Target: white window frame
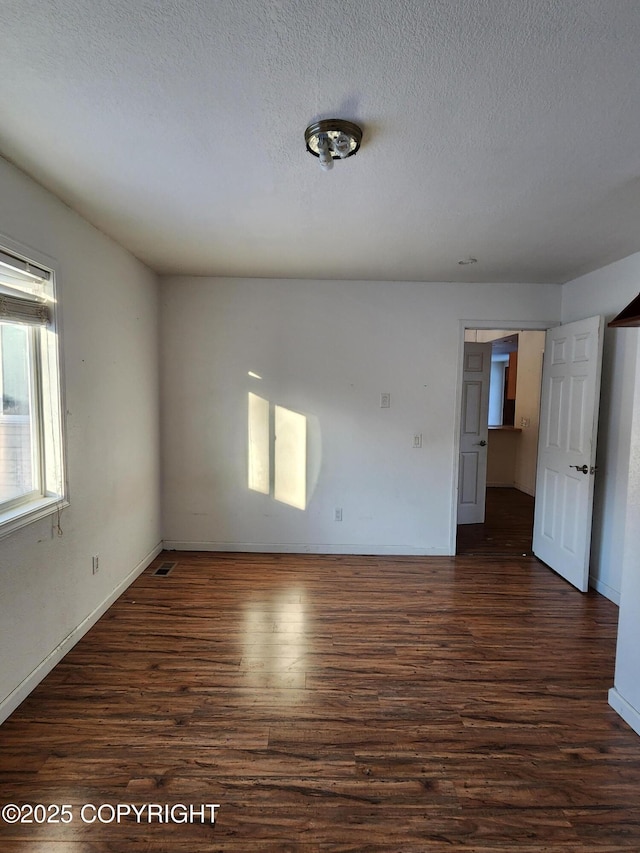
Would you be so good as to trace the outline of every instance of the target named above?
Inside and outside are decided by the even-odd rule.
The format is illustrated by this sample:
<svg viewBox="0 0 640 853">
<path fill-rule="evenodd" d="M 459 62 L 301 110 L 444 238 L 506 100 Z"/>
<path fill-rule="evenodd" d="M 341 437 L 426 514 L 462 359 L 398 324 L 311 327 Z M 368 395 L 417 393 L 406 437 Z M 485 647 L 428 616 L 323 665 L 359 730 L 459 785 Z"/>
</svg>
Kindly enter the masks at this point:
<svg viewBox="0 0 640 853">
<path fill-rule="evenodd" d="M 25 301 L 25 314 L 37 313 L 47 317 L 46 323 L 28 318 L 24 321 L 30 330 L 29 335 L 31 350 L 31 380 L 35 383 L 32 395 L 34 429 L 33 434 L 34 462 L 38 467 L 38 486 L 37 490 L 0 503 L 0 539 L 38 520 L 59 512 L 69 504 L 64 449 L 64 399 L 61 369 L 61 330 L 59 306 L 59 291 L 55 261 L 0 234 L 0 269 L 5 275 L 0 275 L 0 301 L 5 295 L 8 304 L 13 296 Z M 28 277 L 35 271 L 37 277 L 44 273 L 40 293 L 21 291 L 19 282 L 8 287 L 5 283 L 14 263 L 18 279 Z M 3 322 L 18 322 L 9 314 Z M 6 303 L 4 310 L 12 312 Z M 4 317 L 0 307 L 0 321 Z"/>
</svg>

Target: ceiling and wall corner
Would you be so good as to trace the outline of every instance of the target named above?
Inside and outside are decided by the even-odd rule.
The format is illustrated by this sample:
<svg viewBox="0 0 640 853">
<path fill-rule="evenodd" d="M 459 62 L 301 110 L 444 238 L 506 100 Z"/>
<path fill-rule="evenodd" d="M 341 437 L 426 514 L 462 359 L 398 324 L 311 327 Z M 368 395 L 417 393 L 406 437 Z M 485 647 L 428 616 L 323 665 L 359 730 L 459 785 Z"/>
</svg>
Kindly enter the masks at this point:
<svg viewBox="0 0 640 853">
<path fill-rule="evenodd" d="M 214 3 L 47 0 L 3 0 L 0 34 L 0 152 L 158 272 L 202 275 L 375 280 L 563 282 L 640 249 L 636 224 L 640 213 L 640 93 L 636 78 L 640 49 L 640 5 L 624 0 L 457 0 L 348 1 L 342 0 L 218 0 Z M 304 147 L 304 129 L 313 120 L 335 116 L 358 122 L 365 130 L 361 151 L 324 175 Z M 460 266 L 458 259 L 475 256 L 477 264 Z"/>
</svg>

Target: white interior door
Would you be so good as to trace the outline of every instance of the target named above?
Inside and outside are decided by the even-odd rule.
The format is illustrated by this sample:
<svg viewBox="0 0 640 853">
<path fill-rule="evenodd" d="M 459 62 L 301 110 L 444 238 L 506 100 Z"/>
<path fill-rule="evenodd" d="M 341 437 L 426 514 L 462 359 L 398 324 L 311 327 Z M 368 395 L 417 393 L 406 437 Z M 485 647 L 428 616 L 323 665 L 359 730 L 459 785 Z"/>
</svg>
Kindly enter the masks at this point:
<svg viewBox="0 0 640 853">
<path fill-rule="evenodd" d="M 487 462 L 488 417 L 490 371 L 492 343 L 465 343 L 463 361 L 462 405 L 461 410 L 458 500 L 458 524 L 484 523 L 485 513 Z"/>
<path fill-rule="evenodd" d="M 547 332 L 543 369 L 533 545 L 534 554 L 583 592 L 588 589 L 589 560 L 603 335 L 603 317 L 594 317 L 551 329 Z"/>
</svg>

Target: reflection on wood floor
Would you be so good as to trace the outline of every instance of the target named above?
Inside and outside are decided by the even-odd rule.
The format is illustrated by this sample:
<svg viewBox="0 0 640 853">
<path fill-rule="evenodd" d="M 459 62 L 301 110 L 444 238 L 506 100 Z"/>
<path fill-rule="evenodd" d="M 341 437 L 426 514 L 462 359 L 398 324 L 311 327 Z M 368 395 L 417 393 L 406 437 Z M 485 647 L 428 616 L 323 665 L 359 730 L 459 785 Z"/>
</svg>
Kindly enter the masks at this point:
<svg viewBox="0 0 640 853">
<path fill-rule="evenodd" d="M 158 557 L 179 561 L 166 578 L 144 573 L 0 729 L 0 804 L 70 804 L 74 820 L 68 823 L 0 824 L 2 853 L 165 853 L 327 851 L 371 851 L 381 853 L 615 853 L 640 850 L 640 740 L 607 704 L 607 691 L 613 684 L 617 607 L 596 593 L 580 594 L 533 558 L 400 558 L 172 553 Z M 215 825 L 124 819 L 82 823 L 79 809 L 85 804 L 221 805 Z"/>
<path fill-rule="evenodd" d="M 534 512 L 534 498 L 514 488 L 489 487 L 486 492 L 485 524 L 459 525 L 457 529 L 457 541 L 456 554 L 461 555 L 531 555 Z"/>
</svg>

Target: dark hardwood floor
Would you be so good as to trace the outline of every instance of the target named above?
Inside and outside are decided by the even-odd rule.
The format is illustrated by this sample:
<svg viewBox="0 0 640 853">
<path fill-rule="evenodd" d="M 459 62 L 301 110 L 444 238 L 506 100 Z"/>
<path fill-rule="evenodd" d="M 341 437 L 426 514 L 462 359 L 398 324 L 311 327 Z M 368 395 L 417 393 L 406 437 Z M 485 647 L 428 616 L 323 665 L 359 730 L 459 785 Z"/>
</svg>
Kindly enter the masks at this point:
<svg viewBox="0 0 640 853">
<path fill-rule="evenodd" d="M 27 853 L 163 853 L 327 851 L 377 851 L 381 853 L 626 853 L 640 850 L 640 740 L 606 703 L 613 677 L 617 608 L 597 593 L 582 595 L 533 558 L 398 558 L 172 553 L 159 557 L 179 561 L 168 577 L 155 577 L 150 566 L 0 729 L 0 804 L 70 804 L 70 823 L 0 823 L 0 850 Z M 109 822 L 116 804 L 171 806 L 221 804 L 215 824 L 148 821 L 148 810 Z"/>
<path fill-rule="evenodd" d="M 485 522 L 481 524 L 459 525 L 457 529 L 457 544 L 456 551 L 458 555 L 514 555 L 523 556 L 532 554 L 533 521 L 534 517 L 534 498 L 525 493 L 514 488 L 491 487 L 486 490 Z"/>
</svg>

